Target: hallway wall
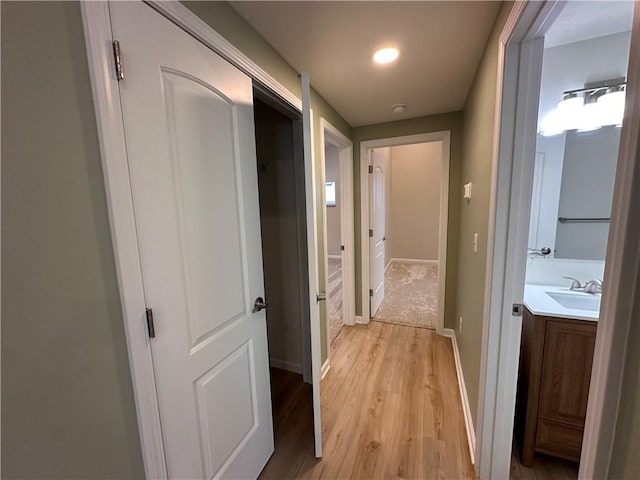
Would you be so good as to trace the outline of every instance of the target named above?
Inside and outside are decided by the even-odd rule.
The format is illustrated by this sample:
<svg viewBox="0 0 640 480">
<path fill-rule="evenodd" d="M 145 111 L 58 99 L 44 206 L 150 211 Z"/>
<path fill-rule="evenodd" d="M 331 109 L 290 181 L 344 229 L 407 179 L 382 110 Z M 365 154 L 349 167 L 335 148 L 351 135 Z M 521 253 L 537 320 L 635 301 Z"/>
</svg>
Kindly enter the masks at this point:
<svg viewBox="0 0 640 480">
<path fill-rule="evenodd" d="M 2 478 L 88 479 L 101 478 L 131 479 L 144 477 L 143 467 L 108 216 L 104 183 L 79 3 L 68 2 L 1 2 L 2 89 L 2 289 Z"/>
<path fill-rule="evenodd" d="M 391 167 L 390 171 L 391 185 L 388 196 L 391 204 L 390 227 L 387 231 L 387 238 L 392 240 L 389 258 L 399 258 L 438 261 L 440 198 L 442 141 L 410 145 L 397 146 L 391 147 Z"/>
<path fill-rule="evenodd" d="M 456 316 L 463 315 L 463 330 L 458 330 L 458 322 L 453 323 L 460 352 L 461 362 L 474 424 L 477 428 L 478 395 L 483 331 L 484 298 L 486 287 L 485 278 L 488 248 L 487 241 L 490 206 L 490 198 L 494 129 L 496 92 L 499 39 L 500 33 L 511 10 L 512 3 L 503 3 L 500 10 L 475 77 L 464 108 L 463 139 L 463 152 L 459 192 L 463 183 L 473 182 L 473 199 L 468 203 L 463 201 L 460 207 L 458 261 Z M 478 253 L 473 253 L 472 242 L 474 233 L 478 233 Z"/>
</svg>

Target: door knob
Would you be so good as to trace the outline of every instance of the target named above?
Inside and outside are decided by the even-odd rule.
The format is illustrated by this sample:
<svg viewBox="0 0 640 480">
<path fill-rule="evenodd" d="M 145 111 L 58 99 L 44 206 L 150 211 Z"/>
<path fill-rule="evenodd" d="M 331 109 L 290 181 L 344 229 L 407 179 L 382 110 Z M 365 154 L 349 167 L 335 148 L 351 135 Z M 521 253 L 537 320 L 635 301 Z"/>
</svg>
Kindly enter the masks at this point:
<svg viewBox="0 0 640 480">
<path fill-rule="evenodd" d="M 324 292 L 316 295 L 316 301 L 318 302 L 326 300 L 326 294 Z"/>
<path fill-rule="evenodd" d="M 267 308 L 268 307 L 268 303 L 264 301 L 265 300 L 261 297 L 257 297 L 259 298 L 256 298 L 252 312 L 255 313 Z"/>
</svg>

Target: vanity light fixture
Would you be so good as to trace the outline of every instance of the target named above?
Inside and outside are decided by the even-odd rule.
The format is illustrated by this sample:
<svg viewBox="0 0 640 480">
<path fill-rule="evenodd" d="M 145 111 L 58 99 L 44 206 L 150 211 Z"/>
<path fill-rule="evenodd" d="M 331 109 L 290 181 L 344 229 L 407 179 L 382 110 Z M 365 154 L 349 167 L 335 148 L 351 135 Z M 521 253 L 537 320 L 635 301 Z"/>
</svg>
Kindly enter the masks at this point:
<svg viewBox="0 0 640 480">
<path fill-rule="evenodd" d="M 380 64 L 386 64 L 390 63 L 394 61 L 398 58 L 400 54 L 400 50 L 395 47 L 386 47 L 378 50 L 374 53 L 373 58 L 374 62 Z"/>
<path fill-rule="evenodd" d="M 544 136 L 553 136 L 569 130 L 588 131 L 611 125 L 621 126 L 624 114 L 626 82 L 624 78 L 588 85 L 581 89 L 564 92 L 562 101 L 558 103 L 556 108 L 547 114 L 542 120 L 539 133 Z"/>
</svg>

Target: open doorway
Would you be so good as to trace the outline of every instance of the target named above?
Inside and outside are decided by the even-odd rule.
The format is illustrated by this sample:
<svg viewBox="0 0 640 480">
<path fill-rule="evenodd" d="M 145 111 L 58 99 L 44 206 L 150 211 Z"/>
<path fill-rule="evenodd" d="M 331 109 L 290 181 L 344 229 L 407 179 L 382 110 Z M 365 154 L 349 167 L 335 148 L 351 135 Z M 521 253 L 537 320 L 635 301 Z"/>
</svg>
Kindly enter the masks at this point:
<svg viewBox="0 0 640 480">
<path fill-rule="evenodd" d="M 442 145 L 440 141 L 372 149 L 371 197 L 370 202 L 372 239 L 370 253 L 371 281 L 371 318 L 378 321 L 435 329 L 438 303 L 438 255 Z"/>
<path fill-rule="evenodd" d="M 629 179 L 634 174 L 638 128 L 634 101 L 611 110 L 626 89 L 626 72 L 637 71 L 636 57 L 628 55 L 634 2 L 548 2 L 515 6 L 501 35 L 498 71 L 505 74 L 498 86 L 499 127 L 494 140 L 494 190 L 489 233 L 489 287 L 486 291 L 478 423 L 478 468 L 483 478 L 606 478 L 613 440 L 615 418 L 621 387 L 620 365 L 624 360 L 633 294 L 626 282 L 637 278 L 637 237 L 627 238 L 635 229 L 634 204 L 630 202 L 635 186 Z M 612 23 L 600 21 L 606 16 L 610 21 L 617 17 L 628 26 L 605 31 Z M 613 188 L 603 194 L 604 185 L 616 170 Z M 630 73 L 629 95 L 638 95 Z M 555 473 L 550 464 L 562 465 Z M 514 422 L 516 443 L 513 452 Z"/>
<path fill-rule="evenodd" d="M 633 2 L 616 3 L 607 31 L 593 31 L 591 23 L 603 6 L 597 2 L 579 2 L 566 5 L 546 31 L 542 61 L 538 116 L 538 133 L 536 137 L 525 284 L 513 451 L 511 466 L 512 478 L 526 478 L 533 473 L 538 477 L 545 474 L 557 478 L 578 478 L 578 465 L 581 457 L 601 299 L 610 221 L 623 115 L 633 10 Z M 567 34 L 567 21 L 572 23 L 571 35 Z"/>
<path fill-rule="evenodd" d="M 254 84 L 254 113 L 260 213 L 265 290 L 267 331 L 275 447 L 276 452 L 288 443 L 298 441 L 313 449 L 313 424 L 309 314 L 309 284 L 305 202 L 304 169 L 302 146 L 302 121 L 300 113 L 284 104 L 269 92 Z"/>
<path fill-rule="evenodd" d="M 326 373 L 330 361 L 331 349 L 343 326 L 355 324 L 355 276 L 353 212 L 353 177 L 352 142 L 323 118 L 320 123 L 323 148 L 322 167 L 324 186 L 322 197 L 325 211 L 324 220 L 324 251 L 326 306 L 326 324 L 325 335 L 327 342 L 327 359 L 322 373 Z"/>
<path fill-rule="evenodd" d="M 363 316 L 367 319 L 415 327 L 434 329 L 442 333 L 444 321 L 444 293 L 448 200 L 449 148 L 449 131 L 435 133 L 362 142 L 361 198 L 362 202 L 362 254 L 363 280 Z"/>
</svg>

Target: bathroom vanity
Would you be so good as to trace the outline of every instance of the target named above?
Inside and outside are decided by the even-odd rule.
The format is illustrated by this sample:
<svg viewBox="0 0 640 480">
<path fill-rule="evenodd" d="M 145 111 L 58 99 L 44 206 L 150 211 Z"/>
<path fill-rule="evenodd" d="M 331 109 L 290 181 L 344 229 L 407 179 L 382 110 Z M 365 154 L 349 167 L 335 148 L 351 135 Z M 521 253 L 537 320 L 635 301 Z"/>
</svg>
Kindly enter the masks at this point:
<svg viewBox="0 0 640 480">
<path fill-rule="evenodd" d="M 527 285 L 525 289 L 525 306 L 523 321 L 515 423 L 516 439 L 520 447 L 522 465 L 532 466 L 534 451 L 578 462 L 580 458 L 595 342 L 599 305 L 599 296 L 571 292 L 564 288 Z"/>
</svg>

